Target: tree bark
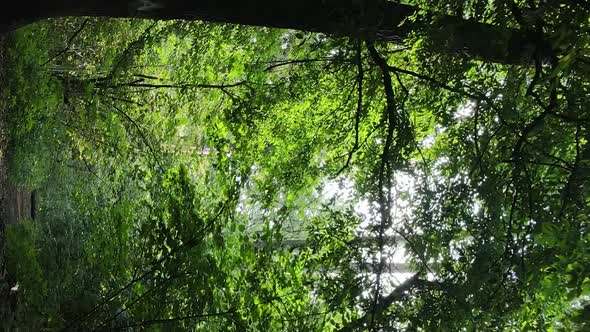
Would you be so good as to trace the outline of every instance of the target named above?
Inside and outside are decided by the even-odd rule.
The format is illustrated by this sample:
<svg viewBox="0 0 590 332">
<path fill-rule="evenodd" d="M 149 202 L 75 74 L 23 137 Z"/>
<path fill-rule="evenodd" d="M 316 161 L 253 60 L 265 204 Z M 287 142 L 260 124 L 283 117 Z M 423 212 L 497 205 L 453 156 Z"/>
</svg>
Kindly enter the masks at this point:
<svg viewBox="0 0 590 332">
<path fill-rule="evenodd" d="M 13 1 L 0 13 L 0 33 L 5 33 L 23 25 L 47 18 L 67 16 L 124 17 L 138 17 L 163 20 L 174 19 L 199 20 L 320 32 L 332 35 L 362 39 L 400 42 L 412 31 L 431 37 L 438 43 L 433 51 L 462 54 L 485 61 L 509 64 L 531 64 L 535 57 L 545 60 L 554 58 L 551 49 L 541 36 L 530 31 L 524 31 L 486 24 L 451 16 L 437 16 L 433 22 L 428 14 L 420 20 L 413 22 L 406 20 L 417 12 L 419 8 L 399 3 L 381 0 L 306 0 L 290 1 L 268 0 L 203 0 L 195 1 L 173 0 L 133 0 L 125 1 L 107 0 L 103 1 L 95 0 L 84 1 L 76 0 L 47 1 L 43 0 Z"/>
</svg>

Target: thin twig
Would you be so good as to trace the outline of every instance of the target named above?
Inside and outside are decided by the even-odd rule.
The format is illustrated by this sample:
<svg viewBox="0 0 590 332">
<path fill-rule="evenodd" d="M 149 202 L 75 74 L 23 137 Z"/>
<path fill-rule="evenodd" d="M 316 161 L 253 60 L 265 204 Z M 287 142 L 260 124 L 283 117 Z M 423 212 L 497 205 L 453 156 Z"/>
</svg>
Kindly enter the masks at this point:
<svg viewBox="0 0 590 332">
<path fill-rule="evenodd" d="M 129 44 L 120 56 L 117 62 L 112 68 L 110 72 L 107 77 L 109 80 L 112 79 L 119 67 L 127 56 L 127 55 L 133 48 L 137 44 L 145 38 L 148 34 L 156 25 L 159 21 L 154 21 L 151 25 L 146 28 L 138 38 Z"/>
<path fill-rule="evenodd" d="M 494 105 L 493 104 L 492 100 L 488 97 L 482 94 L 476 94 L 456 88 L 450 86 L 433 78 L 423 74 L 418 73 L 405 69 L 389 65 L 388 68 L 392 71 L 397 72 L 415 77 L 422 80 L 426 81 L 436 86 L 455 93 L 474 99 L 479 100 L 483 100 L 487 101 L 490 105 Z"/>
<path fill-rule="evenodd" d="M 357 106 L 355 114 L 355 141 L 353 146 L 351 150 L 349 151 L 346 163 L 342 167 L 336 174 L 337 178 L 345 169 L 349 168 L 354 153 L 358 150 L 359 146 L 359 128 L 362 109 L 363 98 L 363 87 L 364 71 L 362 63 L 362 54 L 360 41 L 357 45 L 357 66 L 358 70 L 357 81 L 357 91 L 358 95 L 357 100 Z"/>
<path fill-rule="evenodd" d="M 161 319 L 157 319 L 147 320 L 127 325 L 119 326 L 114 327 L 114 329 L 128 329 L 134 327 L 144 327 L 161 324 L 165 324 L 172 323 L 185 320 L 201 318 L 206 318 L 220 316 L 235 313 L 237 309 L 231 309 L 226 311 L 202 314 L 195 314 L 183 316 Z"/>
<path fill-rule="evenodd" d="M 156 163 L 159 167 L 162 172 L 165 172 L 164 167 L 160 159 L 156 153 L 152 146 L 149 142 L 142 129 L 136 121 L 132 118 L 125 112 L 114 104 L 110 104 L 113 108 L 114 109 L 125 118 L 135 127 L 141 138 L 148 148 L 154 159 Z"/>
<path fill-rule="evenodd" d="M 60 56 L 69 50 L 71 46 L 74 39 L 82 32 L 89 20 L 90 19 L 86 18 L 81 25 L 74 33 L 69 39 L 66 44 L 66 47 L 42 64 L 43 67 Z"/>
<path fill-rule="evenodd" d="M 270 63 L 274 63 L 263 70 L 268 72 L 271 71 L 276 68 L 279 67 L 292 64 L 301 64 L 319 62 L 333 62 L 338 60 L 339 61 L 347 61 L 343 59 L 339 59 L 332 57 L 325 57 L 327 58 L 307 59 L 297 59 L 272 62 Z"/>
<path fill-rule="evenodd" d="M 80 324 L 88 319 L 101 308 L 108 304 L 125 291 L 130 288 L 138 282 L 143 280 L 156 271 L 158 266 L 183 250 L 188 250 L 198 245 L 203 238 L 205 233 L 221 215 L 227 206 L 224 204 L 217 213 L 197 235 L 175 248 L 174 248 L 164 255 L 150 264 L 150 268 L 139 276 L 134 278 L 121 288 L 103 300 L 92 309 L 81 317 L 68 324 L 62 331 L 66 331 L 72 328 L 80 326 Z"/>
</svg>

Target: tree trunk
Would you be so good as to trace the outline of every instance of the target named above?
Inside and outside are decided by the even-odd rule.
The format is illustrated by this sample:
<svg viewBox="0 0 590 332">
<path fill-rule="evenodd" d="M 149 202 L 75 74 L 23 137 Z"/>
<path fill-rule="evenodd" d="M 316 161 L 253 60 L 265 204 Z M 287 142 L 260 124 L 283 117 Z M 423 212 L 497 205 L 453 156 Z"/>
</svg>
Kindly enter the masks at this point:
<svg viewBox="0 0 590 332">
<path fill-rule="evenodd" d="M 302 0 L 292 1 L 270 0 L 202 0 L 195 1 L 175 0 L 134 0 L 125 1 L 107 0 L 103 1 L 95 0 L 82 1 L 78 0 L 32 0 L 10 2 L 0 14 L 0 32 L 7 32 L 20 26 L 45 18 L 66 16 L 137 17 L 166 20 L 171 19 L 199 20 L 310 31 L 354 38 L 400 42 L 412 31 L 429 36 L 439 43 L 435 48 L 437 52 L 448 52 L 461 54 L 487 61 L 509 64 L 530 64 L 535 56 L 545 60 L 553 58 L 551 49 L 541 37 L 532 32 L 517 30 L 485 24 L 450 16 L 439 16 L 433 24 L 428 17 L 416 22 L 404 21 L 416 12 L 418 8 L 403 4 L 381 0 Z"/>
</svg>

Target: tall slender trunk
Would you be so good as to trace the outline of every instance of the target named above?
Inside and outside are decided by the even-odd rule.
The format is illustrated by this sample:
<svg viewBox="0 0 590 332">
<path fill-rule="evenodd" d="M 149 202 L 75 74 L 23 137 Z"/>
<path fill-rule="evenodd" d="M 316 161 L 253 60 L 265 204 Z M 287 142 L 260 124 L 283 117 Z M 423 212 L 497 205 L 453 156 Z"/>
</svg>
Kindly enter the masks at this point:
<svg viewBox="0 0 590 332">
<path fill-rule="evenodd" d="M 534 56 L 548 59 L 552 58 L 551 48 L 535 33 L 485 24 L 450 16 L 439 17 L 434 24 L 427 18 L 417 22 L 403 21 L 417 12 L 418 8 L 400 3 L 381 0 L 303 0 L 291 1 L 269 0 L 201 0 L 196 1 L 176 0 L 130 0 L 126 1 L 106 0 L 63 0 L 59 1 L 29 0 L 10 2 L 8 8 L 0 10 L 0 33 L 9 31 L 17 27 L 45 18 L 67 16 L 138 17 L 167 20 L 174 19 L 200 20 L 311 31 L 355 38 L 398 42 L 404 39 L 412 31 L 435 37 L 441 44 L 436 46 L 436 51 L 458 53 L 486 61 L 510 64 L 522 64 L 531 63 Z"/>
</svg>

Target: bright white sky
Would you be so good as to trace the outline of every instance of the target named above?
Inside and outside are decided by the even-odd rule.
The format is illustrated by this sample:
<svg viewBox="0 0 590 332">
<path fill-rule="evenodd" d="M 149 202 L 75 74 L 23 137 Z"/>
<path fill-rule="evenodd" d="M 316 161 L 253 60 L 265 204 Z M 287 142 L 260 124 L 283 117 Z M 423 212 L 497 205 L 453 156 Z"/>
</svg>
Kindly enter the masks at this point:
<svg viewBox="0 0 590 332">
<path fill-rule="evenodd" d="M 372 209 L 371 205 L 367 199 L 355 197 L 354 186 L 354 182 L 349 178 L 339 178 L 341 179 L 325 181 L 324 185 L 322 195 L 326 200 L 335 199 L 336 204 L 347 205 L 352 204 L 355 211 L 362 217 L 362 221 L 358 230 L 358 235 L 367 235 L 366 227 L 376 223 L 379 218 L 375 213 L 376 209 Z M 385 253 L 386 265 L 392 267 L 391 271 L 382 273 L 382 286 L 386 293 L 393 290 L 397 284 L 398 285 L 406 280 L 414 274 L 410 271 L 407 271 L 402 268 L 397 270 L 395 264 L 408 264 L 408 259 L 407 254 L 402 241 L 395 246 L 386 246 L 384 253 Z M 410 201 L 413 196 L 415 180 L 411 175 L 404 173 L 398 173 L 394 178 L 396 208 L 392 209 L 393 219 L 393 227 L 399 226 L 403 221 L 403 217 L 411 215 L 411 206 Z M 386 232 L 387 237 L 396 235 L 393 229 L 389 229 Z M 367 255 L 368 260 L 375 259 L 374 255 Z M 408 195 L 403 197 L 397 193 L 405 193 Z"/>
<path fill-rule="evenodd" d="M 371 204 L 367 199 L 355 197 L 353 180 L 346 177 L 340 177 L 339 179 L 329 180 L 324 183 L 322 195 L 326 200 L 335 199 L 336 204 L 347 205 L 351 204 L 363 220 L 358 230 L 359 235 L 367 234 L 366 228 L 379 219 L 375 214 L 376 209 L 371 209 Z M 416 178 L 408 173 L 399 172 L 395 175 L 394 182 L 395 205 L 392 210 L 393 227 L 400 226 L 406 218 L 412 218 L 412 205 L 414 201 Z M 382 273 L 382 286 L 385 294 L 392 291 L 395 287 L 412 276 L 414 272 L 406 270 L 395 270 L 395 264 L 408 264 L 408 257 L 402 241 L 394 247 L 385 248 L 386 261 L 387 265 L 393 266 L 392 271 Z M 472 116 L 476 105 L 474 101 L 468 100 L 459 106 L 455 112 L 454 119 L 459 122 Z M 435 143 L 438 135 L 443 133 L 447 129 L 437 125 L 434 135 L 427 136 L 421 143 L 423 148 L 432 147 Z M 388 229 L 386 235 L 391 236 L 395 235 L 394 229 Z M 428 278 L 433 280 L 434 276 L 429 273 Z M 367 260 L 375 258 L 368 255 Z"/>
</svg>

